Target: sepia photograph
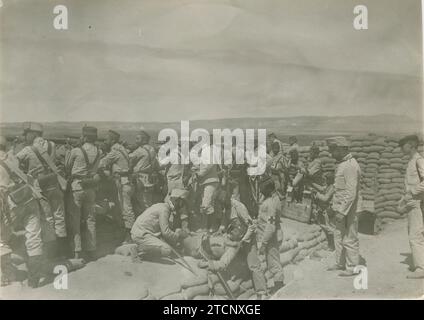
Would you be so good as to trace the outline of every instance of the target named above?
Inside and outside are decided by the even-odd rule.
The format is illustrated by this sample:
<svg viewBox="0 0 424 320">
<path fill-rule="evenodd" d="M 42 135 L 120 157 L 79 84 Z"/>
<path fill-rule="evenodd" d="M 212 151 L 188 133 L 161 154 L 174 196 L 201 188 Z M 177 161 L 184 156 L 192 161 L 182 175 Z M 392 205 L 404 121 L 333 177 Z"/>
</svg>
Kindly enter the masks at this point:
<svg viewBox="0 0 424 320">
<path fill-rule="evenodd" d="M 11 0 L 0 0 L 0 245 L 1 277 L 0 300 L 169 300 L 160 304 L 162 317 L 220 315 L 264 315 L 258 308 L 264 300 L 423 300 L 424 296 L 424 259 L 423 4 L 422 0 Z M 206 309 L 194 306 L 195 300 L 215 300 Z"/>
</svg>

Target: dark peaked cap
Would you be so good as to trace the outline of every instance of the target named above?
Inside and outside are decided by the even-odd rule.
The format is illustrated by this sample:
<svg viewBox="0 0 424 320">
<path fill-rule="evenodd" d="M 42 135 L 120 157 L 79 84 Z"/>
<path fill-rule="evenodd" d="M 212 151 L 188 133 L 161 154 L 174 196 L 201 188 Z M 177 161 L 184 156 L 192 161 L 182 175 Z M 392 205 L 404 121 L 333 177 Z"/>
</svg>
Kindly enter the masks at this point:
<svg viewBox="0 0 424 320">
<path fill-rule="evenodd" d="M 97 128 L 89 126 L 84 126 L 82 129 L 82 134 L 85 136 L 97 136 Z"/>
<path fill-rule="evenodd" d="M 121 139 L 120 138 L 120 134 L 117 132 L 113 130 L 110 130 L 108 131 L 109 135 L 110 135 L 117 140 Z"/>
<path fill-rule="evenodd" d="M 409 142 L 413 142 L 417 145 L 419 144 L 419 140 L 417 135 L 407 135 L 399 140 L 399 146 L 401 146 L 401 147 L 405 144 Z"/>
</svg>

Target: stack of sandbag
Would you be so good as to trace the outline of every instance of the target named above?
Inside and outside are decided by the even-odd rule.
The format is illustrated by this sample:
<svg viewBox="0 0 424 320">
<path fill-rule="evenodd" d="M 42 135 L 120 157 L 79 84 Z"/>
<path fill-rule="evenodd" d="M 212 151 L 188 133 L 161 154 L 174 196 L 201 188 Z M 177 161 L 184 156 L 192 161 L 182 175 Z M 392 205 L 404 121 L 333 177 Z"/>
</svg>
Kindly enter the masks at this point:
<svg viewBox="0 0 424 320">
<path fill-rule="evenodd" d="M 397 211 L 397 205 L 403 193 L 404 185 L 404 174 L 407 162 L 407 160 L 398 146 L 398 138 L 392 137 L 386 137 L 386 146 L 382 153 L 379 162 L 379 171 L 377 176 L 378 186 L 378 193 L 375 202 L 375 211 L 378 217 L 382 218 L 397 219 L 403 216 Z"/>
<path fill-rule="evenodd" d="M 283 266 L 285 266 L 291 263 L 295 263 L 300 261 L 304 259 L 315 251 L 321 249 L 327 248 L 327 238 L 320 226 L 316 225 L 309 225 L 300 232 L 296 234 L 293 234 L 285 236 L 282 243 L 280 247 L 280 260 Z"/>
<path fill-rule="evenodd" d="M 309 161 L 309 157 L 310 147 L 308 146 L 301 146 L 298 148 L 299 156 L 299 160 L 303 162 L 306 166 Z"/>
<path fill-rule="evenodd" d="M 328 151 L 328 147 L 326 146 L 322 147 L 320 147 L 320 152 L 319 156 L 322 162 L 322 168 L 324 173 L 330 172 L 334 173 L 335 169 L 335 165 L 336 161 L 331 155 Z"/>
</svg>

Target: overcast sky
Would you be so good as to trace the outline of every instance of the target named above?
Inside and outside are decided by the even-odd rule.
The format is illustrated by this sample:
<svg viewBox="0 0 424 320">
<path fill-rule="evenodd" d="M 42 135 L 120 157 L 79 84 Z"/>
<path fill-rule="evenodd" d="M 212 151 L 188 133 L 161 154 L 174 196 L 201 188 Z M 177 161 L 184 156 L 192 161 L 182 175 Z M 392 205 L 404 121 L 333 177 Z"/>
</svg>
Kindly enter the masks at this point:
<svg viewBox="0 0 424 320">
<path fill-rule="evenodd" d="M 237 117 L 278 117 L 312 115 L 362 115 L 385 113 L 397 113 L 415 117 L 421 114 L 422 102 L 421 9 L 419 0 L 207 0 L 131 0 L 1 0 L 0 17 L 0 121 L 42 121 L 169 121 Z M 54 4 L 66 4 L 69 11 L 69 30 L 59 32 L 53 28 Z M 358 31 L 353 28 L 353 7 L 358 4 L 368 5 L 369 30 Z"/>
</svg>

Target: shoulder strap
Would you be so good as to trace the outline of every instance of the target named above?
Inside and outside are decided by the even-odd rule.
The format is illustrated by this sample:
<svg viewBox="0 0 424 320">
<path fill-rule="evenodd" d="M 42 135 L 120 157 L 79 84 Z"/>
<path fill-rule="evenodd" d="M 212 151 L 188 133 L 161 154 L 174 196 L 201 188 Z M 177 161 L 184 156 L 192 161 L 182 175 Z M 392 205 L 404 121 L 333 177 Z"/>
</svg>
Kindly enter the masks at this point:
<svg viewBox="0 0 424 320">
<path fill-rule="evenodd" d="M 52 151 L 53 147 L 51 142 L 49 141 L 47 141 L 48 147 L 47 152 L 49 155 L 50 156 L 52 155 Z"/>
<path fill-rule="evenodd" d="M 92 170 L 95 164 L 98 160 L 100 155 L 100 153 L 97 147 L 96 148 L 96 156 L 93 162 L 93 163 L 90 164 L 89 160 L 88 155 L 85 149 L 82 148 L 82 146 L 78 148 L 81 150 L 81 151 L 84 157 L 85 162 L 87 167 L 87 170 L 90 171 Z"/>
<path fill-rule="evenodd" d="M 37 157 L 40 162 L 45 169 L 49 169 L 50 167 L 46 161 L 40 153 L 38 149 L 34 146 L 31 146 L 31 149 Z"/>
</svg>

